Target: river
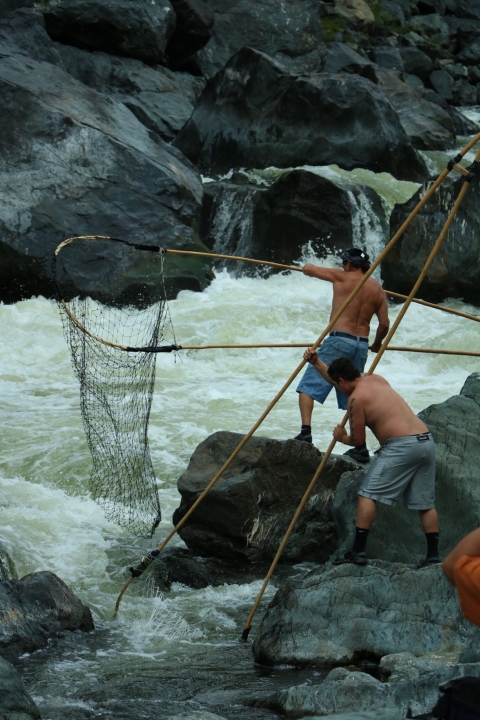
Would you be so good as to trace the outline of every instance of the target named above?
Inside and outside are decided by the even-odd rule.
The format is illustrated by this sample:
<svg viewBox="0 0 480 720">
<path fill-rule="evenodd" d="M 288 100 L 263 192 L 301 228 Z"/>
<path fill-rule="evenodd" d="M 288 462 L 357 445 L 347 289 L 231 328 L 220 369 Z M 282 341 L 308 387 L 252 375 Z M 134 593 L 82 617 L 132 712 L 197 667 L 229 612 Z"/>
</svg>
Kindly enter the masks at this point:
<svg viewBox="0 0 480 720">
<path fill-rule="evenodd" d="M 162 599 L 144 585 L 126 592 L 117 621 L 112 619 L 115 600 L 126 577 L 125 569 L 162 540 L 171 527 L 171 515 L 180 502 L 175 484 L 197 445 L 215 430 L 248 431 L 301 360 L 301 349 L 201 350 L 159 356 L 149 434 L 152 457 L 158 482 L 163 519 L 153 541 L 139 540 L 105 519 L 103 512 L 89 497 L 90 456 L 80 416 L 78 383 L 74 375 L 56 304 L 41 297 L 11 305 L 0 305 L 0 329 L 4 340 L 0 354 L 0 385 L 2 393 L 2 431 L 0 441 L 0 537 L 13 558 L 19 576 L 38 570 L 51 570 L 60 576 L 93 611 L 96 629 L 92 634 L 73 633 L 16 663 L 45 720 L 100 718 L 161 719 L 189 709 L 216 713 L 229 720 L 274 717 L 274 713 L 244 705 L 250 697 L 284 686 L 311 682 L 319 672 L 292 668 L 255 668 L 250 645 L 238 643 L 241 631 L 262 581 L 195 590 L 176 585 Z M 179 344 L 310 342 L 317 338 L 327 323 L 331 305 L 331 286 L 298 273 L 277 274 L 267 278 L 236 276 L 220 269 L 213 283 L 202 293 L 182 292 L 169 306 Z M 477 358 L 386 352 L 378 369 L 417 411 L 443 401 L 460 390 L 469 373 L 480 370 Z M 458 349 L 479 349 L 477 324 L 417 305 L 410 308 L 393 341 L 397 345 Z M 280 439 L 292 438 L 300 430 L 295 382 L 265 420 L 257 434 Z M 314 443 L 323 450 L 330 441 L 332 427 L 343 417 L 331 396 L 322 409 L 316 408 L 313 423 Z M 409 197 L 417 186 L 370 173 L 370 179 L 391 203 Z M 275 589 L 273 581 L 254 620 L 251 638 Z M 447 301 L 446 305 L 478 315 L 478 310 L 459 301 Z M 374 231 L 365 244 L 373 253 L 379 249 Z M 373 436 L 367 437 L 370 450 L 377 446 Z M 391 306 L 392 319 L 400 306 Z M 312 259 L 307 248 L 303 260 Z M 336 173 L 331 167 L 318 172 Z"/>
</svg>

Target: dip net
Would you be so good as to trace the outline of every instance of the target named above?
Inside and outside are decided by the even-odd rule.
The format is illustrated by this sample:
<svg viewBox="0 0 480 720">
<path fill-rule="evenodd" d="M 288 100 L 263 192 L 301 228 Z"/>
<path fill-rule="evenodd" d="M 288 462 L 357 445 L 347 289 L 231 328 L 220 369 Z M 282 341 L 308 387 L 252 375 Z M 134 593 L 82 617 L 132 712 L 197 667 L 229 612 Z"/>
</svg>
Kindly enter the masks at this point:
<svg viewBox="0 0 480 720">
<path fill-rule="evenodd" d="M 174 335 L 165 294 L 163 275 L 163 253 L 159 247 L 146 246 L 112 238 L 94 236 L 71 238 L 57 247 L 52 263 L 52 268 L 65 337 L 70 348 L 74 371 L 80 382 L 81 413 L 92 460 L 90 490 L 94 499 L 103 506 L 106 517 L 138 535 L 152 536 L 161 518 L 157 486 L 148 443 L 148 427 L 155 379 L 156 353 L 162 350 L 158 345 L 166 335 Z"/>
</svg>

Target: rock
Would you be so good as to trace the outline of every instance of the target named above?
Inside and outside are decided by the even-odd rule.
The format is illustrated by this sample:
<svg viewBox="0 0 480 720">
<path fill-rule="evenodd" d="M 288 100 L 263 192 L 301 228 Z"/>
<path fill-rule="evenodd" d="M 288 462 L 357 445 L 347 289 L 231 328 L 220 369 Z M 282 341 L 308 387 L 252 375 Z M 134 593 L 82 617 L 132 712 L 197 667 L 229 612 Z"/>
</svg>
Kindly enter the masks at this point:
<svg viewBox="0 0 480 720">
<path fill-rule="evenodd" d="M 475 20 L 480 20 L 480 0 L 457 0 L 455 4 L 455 15 L 460 18 L 465 18 Z"/>
<path fill-rule="evenodd" d="M 257 706 L 264 707 L 295 717 L 307 714 L 318 720 L 329 717 L 337 719 L 362 720 L 369 718 L 376 720 L 380 718 L 391 719 L 408 717 L 409 710 L 414 716 L 421 713 L 428 713 L 436 704 L 440 696 L 439 685 L 455 677 L 469 676 L 480 677 L 480 664 L 472 666 L 468 665 L 459 665 L 454 668 L 443 668 L 401 682 L 383 683 L 368 674 L 343 668 L 334 668 L 322 683 L 313 685 L 303 685 L 278 691 L 253 703 Z"/>
<path fill-rule="evenodd" d="M 209 248 L 218 253 L 239 255 L 289 264 L 300 259 L 305 245 L 309 243 L 318 257 L 324 257 L 329 253 L 335 254 L 353 245 L 362 246 L 367 236 L 370 242 L 376 241 L 379 249 L 383 247 L 388 231 L 385 206 L 379 195 L 371 188 L 341 180 L 335 181 L 321 176 L 305 168 L 283 173 L 269 188 L 245 183 L 245 175 L 237 174 L 228 180 L 206 184 L 205 189 L 204 217 L 201 228 L 201 238 Z M 249 267 L 238 267 L 238 263 L 230 263 L 228 271 L 242 273 L 249 272 Z M 252 266 L 254 273 L 259 271 Z"/>
<path fill-rule="evenodd" d="M 436 70 L 431 73 L 429 78 L 431 86 L 435 91 L 447 100 L 452 100 L 453 96 L 453 88 L 454 82 L 452 77 L 444 70 Z"/>
<path fill-rule="evenodd" d="M 435 35 L 436 42 L 447 44 L 449 43 L 450 28 L 443 18 L 437 13 L 434 13 L 426 15 L 417 15 L 412 17 L 409 22 L 410 27 L 415 31 L 430 37 Z"/>
<path fill-rule="evenodd" d="M 292 167 L 304 164 L 317 165 L 336 163 L 346 169 L 360 167 L 389 172 L 400 178 L 414 180 L 426 173 L 423 163 L 411 146 L 396 114 L 382 92 L 366 79 L 347 76 L 318 75 L 310 77 L 298 77 L 264 54 L 245 47 L 230 60 L 223 71 L 207 84 L 191 118 L 180 132 L 174 143 L 193 162 L 206 171 L 224 172 L 234 167 Z"/>
<path fill-rule="evenodd" d="M 456 135 L 470 135 L 472 136 L 478 133 L 479 129 L 479 125 L 471 120 L 469 119 L 455 108 L 451 106 L 448 110 L 454 122 L 455 130 Z"/>
<path fill-rule="evenodd" d="M 0 19 L 0 52 L 4 53 L 25 55 L 36 60 L 43 61 L 62 66 L 62 61 L 45 29 L 43 14 L 27 9 L 21 9 L 9 15 L 4 20 Z"/>
<path fill-rule="evenodd" d="M 462 106 L 469 106 L 477 104 L 477 91 L 476 87 L 465 81 L 460 80 L 455 82 L 453 89 L 453 100 L 455 104 Z"/>
<path fill-rule="evenodd" d="M 375 22 L 375 18 L 368 4 L 363 0 L 336 0 L 335 5 L 335 14 L 352 22 L 368 24 L 372 24 Z"/>
<path fill-rule="evenodd" d="M 61 69 L 20 56 L 4 54 L 0 59 L 0 104 L 2 121 L 0 170 L 3 190 L 0 196 L 0 301 L 12 302 L 34 295 L 55 296 L 51 276 L 51 260 L 54 249 L 61 241 L 76 234 L 96 234 L 135 239 L 142 243 L 189 249 L 206 249 L 198 240 L 197 228 L 203 194 L 199 176 L 177 152 L 145 128 L 123 104 L 115 102 L 75 80 Z M 204 289 L 212 277 L 208 262 L 179 261 L 174 257 L 165 266 L 168 297 L 174 297 L 180 289 Z M 112 290 L 112 297 L 121 292 L 126 302 L 137 302 L 138 286 L 146 272 L 144 297 L 158 297 L 162 277 L 152 279 L 147 267 L 137 272 L 130 269 L 125 275 L 127 286 Z"/>
<path fill-rule="evenodd" d="M 206 45 L 212 36 L 212 29 L 214 22 L 214 15 L 212 11 L 204 0 L 171 0 L 176 16 L 176 22 L 175 29 L 171 37 L 166 51 L 169 66 L 174 70 L 181 68 L 195 53 Z"/>
<path fill-rule="evenodd" d="M 263 665 L 312 665 L 357 663 L 362 660 L 378 660 L 385 655 L 407 652 L 417 656 L 431 654 L 459 652 L 466 647 L 473 638 L 480 639 L 480 631 L 463 618 L 454 587 L 447 582 L 439 565 L 414 570 L 410 567 L 375 560 L 366 566 L 347 565 L 326 567 L 311 571 L 304 578 L 288 582 L 279 589 L 270 604 L 259 628 L 252 648 L 256 662 Z M 348 708 L 322 709 L 323 712 L 343 711 Z"/>
<path fill-rule="evenodd" d="M 22 679 L 13 666 L 8 662 L 0 657 L 0 717 L 4 720 L 40 720 L 40 713 L 36 705 L 27 690 Z"/>
<path fill-rule="evenodd" d="M 175 73 L 168 69 L 160 66 L 152 68 L 138 60 L 111 56 L 104 53 L 92 52 L 58 44 L 58 52 L 68 73 L 86 85 L 126 105 L 137 118 L 148 128 L 159 134 L 165 141 L 170 142 L 189 118 L 205 84 L 204 80 L 185 73 Z"/>
<path fill-rule="evenodd" d="M 11 579 L 16 579 L 18 578 L 15 566 L 11 557 L 6 548 L 0 545 L 0 582 Z"/>
<path fill-rule="evenodd" d="M 420 297 L 437 303 L 449 297 L 462 297 L 466 301 L 480 306 L 480 277 L 478 265 L 480 221 L 479 206 L 479 178 L 477 172 L 458 210 L 441 247 L 421 286 Z M 382 277 L 386 286 L 393 291 L 408 294 L 416 281 L 432 248 L 440 233 L 463 183 L 463 179 L 452 172 L 453 178 L 446 180 L 412 222 L 398 242 L 382 263 Z M 426 187 L 419 189 L 407 203 L 395 206 L 390 220 L 391 236 L 397 230 L 419 201 Z"/>
<path fill-rule="evenodd" d="M 373 78 L 373 69 L 372 62 L 358 53 L 347 45 L 341 42 L 332 42 L 329 46 L 325 57 L 325 61 L 322 72 L 334 74 L 344 72 L 358 74 L 369 79 Z"/>
<path fill-rule="evenodd" d="M 264 0 L 260 3 L 253 3 L 248 0 L 206 0 L 208 6 L 214 15 L 213 36 L 207 45 L 195 57 L 201 73 L 209 79 L 221 70 L 233 55 L 246 46 L 261 50 L 276 60 L 283 63 L 295 72 L 315 72 L 319 70 L 321 61 L 319 49 L 322 43 L 322 32 L 318 4 L 315 0 L 291 0 L 286 4 L 279 3 L 275 0 Z"/>
<path fill-rule="evenodd" d="M 200 711 L 191 710 L 174 715 L 176 716 L 167 716 L 164 720 L 227 720 L 223 717 L 203 710 Z"/>
<path fill-rule="evenodd" d="M 49 639 L 61 635 L 66 631 L 80 630 L 86 632 L 92 631 L 94 627 L 90 610 L 72 593 L 62 580 L 52 573 L 47 571 L 29 574 L 18 580 L 9 580 L 0 583 L 0 655 L 7 659 L 17 657 L 26 652 L 31 653 L 47 644 Z"/>
<path fill-rule="evenodd" d="M 53 39 L 68 45 L 72 45 L 89 50 L 96 50 L 138 59 L 149 64 L 156 64 L 165 60 L 165 50 L 175 27 L 176 17 L 169 0 L 164 0 L 160 3 L 148 3 L 141 0 L 50 0 L 44 9 L 45 22 L 47 31 Z"/>
<path fill-rule="evenodd" d="M 471 65 L 477 65 L 480 61 L 480 37 L 477 37 L 474 41 L 465 47 L 460 51 L 456 57 L 457 61 Z"/>
<path fill-rule="evenodd" d="M 429 56 L 416 47 L 400 47 L 399 51 L 403 61 L 405 72 L 418 76 L 424 81 L 428 78 L 434 67 L 433 63 Z"/>
<path fill-rule="evenodd" d="M 398 114 L 403 128 L 414 147 L 421 150 L 432 149 L 446 149 L 452 146 L 455 139 L 455 130 L 453 121 L 448 112 L 427 100 L 405 83 L 400 80 L 395 74 L 379 67 L 375 72 L 375 79 L 378 86 L 385 94 Z"/>
<path fill-rule="evenodd" d="M 376 47 L 372 53 L 374 62 L 379 65 L 379 66 L 389 70 L 396 70 L 401 72 L 405 69 L 403 59 L 399 49 L 390 47 Z"/>
<path fill-rule="evenodd" d="M 315 447 L 294 441 L 284 442 L 253 436 L 242 449 L 221 478 L 178 532 L 189 548 L 198 554 L 240 561 L 259 561 L 273 558 L 301 499 L 321 460 L 321 454 Z M 330 510 L 335 488 L 342 473 L 355 466 L 342 456 L 331 456 L 285 549 L 283 560 L 292 562 L 312 558 L 324 562 L 337 546 Z M 243 435 L 227 432 L 216 432 L 197 447 L 185 472 L 177 483 L 182 499 L 181 506 L 174 512 L 173 521 L 176 525 L 241 441 Z"/>
</svg>

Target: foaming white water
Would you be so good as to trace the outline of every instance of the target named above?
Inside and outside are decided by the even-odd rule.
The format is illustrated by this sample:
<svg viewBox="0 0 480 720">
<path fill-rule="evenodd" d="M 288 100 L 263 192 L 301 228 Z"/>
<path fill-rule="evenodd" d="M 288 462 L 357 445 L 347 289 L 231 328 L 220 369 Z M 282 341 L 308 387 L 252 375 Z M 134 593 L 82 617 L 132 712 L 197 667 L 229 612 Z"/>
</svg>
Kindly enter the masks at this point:
<svg viewBox="0 0 480 720">
<path fill-rule="evenodd" d="M 95 610 L 97 617 L 109 619 L 124 576 L 124 567 L 131 564 L 171 528 L 171 514 L 180 502 L 175 483 L 198 444 L 217 429 L 245 433 L 250 429 L 302 359 L 303 349 L 277 348 L 181 351 L 176 355 L 158 355 L 157 374 L 149 432 L 152 457 L 159 483 L 163 520 L 154 542 L 140 543 L 104 519 L 103 512 L 89 497 L 90 458 L 80 415 L 78 384 L 74 376 L 55 303 L 39 298 L 0 308 L 0 328 L 7 341 L 0 352 L 0 386 L 2 393 L 3 426 L 0 441 L 0 520 L 3 537 L 20 574 L 47 568 L 57 573 Z M 204 293 L 183 292 L 170 305 L 177 341 L 182 344 L 314 342 L 327 324 L 331 307 L 331 285 L 294 273 L 262 279 L 247 277 L 233 278 L 224 270 Z M 175 605 L 168 610 L 177 614 L 172 622 L 161 624 L 157 600 L 128 593 L 122 603 L 122 616 L 117 632 L 125 641 L 125 652 L 160 652 L 173 625 L 173 638 L 207 643 L 212 635 L 231 635 L 239 608 L 248 609 L 258 592 L 258 582 L 196 591 L 174 587 Z M 457 393 L 469 373 L 480 369 L 479 361 L 473 358 L 387 352 L 378 369 L 417 411 Z M 412 305 L 401 325 L 393 344 L 468 350 L 479 346 L 477 324 L 424 307 Z M 292 437 L 299 431 L 296 379 L 256 433 L 280 439 Z M 313 422 L 314 442 L 322 449 L 330 442 L 332 428 L 342 417 L 332 394 L 323 407 L 316 407 Z M 476 314 L 476 309 L 454 301 L 450 305 Z M 132 625 L 136 626 L 136 641 L 125 640 Z M 369 447 L 376 448 L 375 440 L 369 436 Z M 399 308 L 390 310 L 393 319 Z"/>
</svg>

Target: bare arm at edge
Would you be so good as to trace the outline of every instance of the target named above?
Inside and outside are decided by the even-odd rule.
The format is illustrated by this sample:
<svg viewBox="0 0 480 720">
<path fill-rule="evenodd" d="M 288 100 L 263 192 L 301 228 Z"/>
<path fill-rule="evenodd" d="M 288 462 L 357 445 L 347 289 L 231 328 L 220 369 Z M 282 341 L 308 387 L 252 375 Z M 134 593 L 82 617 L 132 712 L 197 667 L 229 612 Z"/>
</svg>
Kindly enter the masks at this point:
<svg viewBox="0 0 480 720">
<path fill-rule="evenodd" d="M 333 283 L 340 280 L 344 278 L 344 274 L 343 270 L 332 268 L 327 268 L 310 264 L 306 264 L 302 270 L 303 274 L 311 277 L 315 277 L 322 280 L 328 281 Z"/>
<path fill-rule="evenodd" d="M 308 348 L 304 353 L 303 358 L 312 365 L 329 384 L 333 385 L 332 381 L 328 374 L 328 367 L 323 361 L 318 358 L 318 353 L 312 349 L 314 348 Z"/>
<path fill-rule="evenodd" d="M 378 352 L 379 351 L 383 340 L 386 336 L 388 332 L 390 324 L 388 314 L 388 304 L 386 295 L 382 288 L 382 299 L 379 307 L 375 314 L 377 317 L 379 322 L 374 341 L 369 349 L 374 352 Z"/>
<path fill-rule="evenodd" d="M 443 571 L 448 580 L 455 586 L 454 569 L 457 562 L 462 556 L 480 557 L 480 528 L 478 528 L 462 539 L 452 551 L 444 560 L 442 566 Z"/>
<path fill-rule="evenodd" d="M 350 446 L 358 446 L 365 443 L 366 435 L 365 415 L 362 406 L 361 401 L 353 395 L 349 397 L 348 406 L 350 433 L 349 435 L 343 426 L 337 425 L 333 431 L 333 435 L 336 440 Z"/>
</svg>

